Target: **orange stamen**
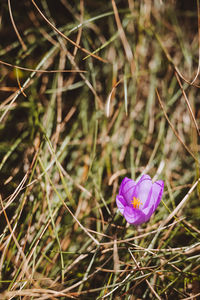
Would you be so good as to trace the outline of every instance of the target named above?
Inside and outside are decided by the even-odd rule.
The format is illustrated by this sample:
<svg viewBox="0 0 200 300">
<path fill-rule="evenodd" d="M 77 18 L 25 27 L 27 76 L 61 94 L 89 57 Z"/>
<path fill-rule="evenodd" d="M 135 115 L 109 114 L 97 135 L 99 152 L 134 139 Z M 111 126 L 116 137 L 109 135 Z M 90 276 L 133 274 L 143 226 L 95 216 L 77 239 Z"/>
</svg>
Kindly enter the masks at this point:
<svg viewBox="0 0 200 300">
<path fill-rule="evenodd" d="M 142 205 L 142 204 L 138 198 L 134 197 L 133 196 L 133 201 L 130 203 L 132 204 L 134 209 L 139 209 L 139 206 Z"/>
</svg>

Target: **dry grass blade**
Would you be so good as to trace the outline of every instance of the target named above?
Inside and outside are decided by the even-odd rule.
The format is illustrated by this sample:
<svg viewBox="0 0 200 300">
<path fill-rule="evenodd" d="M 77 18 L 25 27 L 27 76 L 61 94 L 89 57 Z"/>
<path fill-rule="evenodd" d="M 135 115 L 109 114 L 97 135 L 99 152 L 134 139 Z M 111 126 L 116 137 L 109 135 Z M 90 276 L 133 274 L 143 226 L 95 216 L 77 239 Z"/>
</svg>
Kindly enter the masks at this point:
<svg viewBox="0 0 200 300">
<path fill-rule="evenodd" d="M 179 78 L 177 73 L 175 71 L 175 75 L 176 77 L 180 87 L 185 100 L 191 116 L 192 121 L 193 121 L 197 131 L 200 136 L 200 128 L 199 130 L 198 125 L 193 112 L 190 104 L 186 94 L 184 90 L 181 82 Z"/>
<path fill-rule="evenodd" d="M 179 141 L 190 155 L 194 158 L 195 161 L 199 163 L 198 159 L 195 156 L 192 152 L 183 141 L 175 129 L 173 125 L 168 117 L 163 105 L 163 104 L 157 89 L 156 88 L 156 93 L 161 107 L 166 119 L 168 122 L 172 130 Z"/>
<path fill-rule="evenodd" d="M 132 51 L 125 34 L 121 23 L 119 15 L 115 1 L 116 0 L 112 0 L 113 11 L 114 11 L 116 21 L 119 33 L 119 35 L 121 39 L 124 49 L 126 56 L 131 66 L 131 72 L 133 76 L 135 69 L 134 59 Z"/>
<path fill-rule="evenodd" d="M 12 24 L 18 38 L 21 44 L 24 51 L 27 51 L 27 47 L 24 42 L 20 35 L 18 30 L 16 26 L 13 18 L 13 14 L 12 13 L 10 0 L 8 0 L 8 7 L 9 11 Z"/>
<path fill-rule="evenodd" d="M 191 83 L 192 84 L 196 81 L 199 75 L 200 71 L 200 7 L 199 0 L 197 0 L 197 8 L 198 24 L 198 51 L 199 49 L 198 53 L 199 57 L 198 55 L 198 65 L 197 72 L 194 78 Z"/>
<path fill-rule="evenodd" d="M 69 38 L 56 28 L 45 16 L 36 4 L 34 0 L 31 0 L 37 10 L 46 22 L 61 36 L 66 40 L 68 41 L 76 47 L 85 53 L 86 53 L 95 58 L 105 63 L 109 62 L 108 61 L 94 54 L 93 54 L 87 50 L 88 49 L 83 48 Z"/>
<path fill-rule="evenodd" d="M 15 68 L 21 70 L 30 72 L 43 73 L 75 73 L 79 72 L 84 73 L 88 71 L 82 70 L 67 70 L 63 69 L 55 70 L 45 70 L 37 69 L 37 70 L 29 68 L 23 67 L 16 65 L 11 64 L 0 60 L 0 64 L 2 64 L 9 67 Z"/>
<path fill-rule="evenodd" d="M 157 299 L 161 300 L 161 299 L 154 289 L 150 283 L 146 278 L 145 280 L 146 282 L 152 292 Z M 139 271 L 143 274 L 141 275 L 144 275 L 144 273 L 141 269 L 137 261 L 130 250 L 131 249 L 128 249 L 131 256 L 138 270 L 141 270 Z"/>
<path fill-rule="evenodd" d="M 26 266 L 25 268 L 25 272 L 28 280 L 30 276 L 29 268 L 28 267 L 28 263 L 25 255 L 23 251 L 21 246 L 19 244 L 16 237 L 14 232 L 10 224 L 9 220 L 7 216 L 6 210 L 5 210 L 1 195 L 0 196 L 0 201 L 2 208 L 7 224 L 10 231 L 11 236 L 14 241 L 15 244 L 18 250 L 23 262 Z"/>
<path fill-rule="evenodd" d="M 186 203 L 186 202 L 191 195 L 194 190 L 197 186 L 200 180 L 199 178 L 193 185 L 191 188 L 185 196 L 173 211 L 162 224 L 163 226 L 168 223 L 171 219 L 177 215 L 178 216 L 180 216 L 181 212 L 181 208 L 182 210 L 183 208 Z"/>
<path fill-rule="evenodd" d="M 110 91 L 109 95 L 107 99 L 106 106 L 105 112 L 106 110 L 106 116 L 109 117 L 110 115 L 110 107 L 113 96 L 113 94 L 116 88 L 123 80 L 124 79 L 120 79 L 120 80 L 116 82 L 114 86 L 112 88 L 111 93 Z"/>
</svg>

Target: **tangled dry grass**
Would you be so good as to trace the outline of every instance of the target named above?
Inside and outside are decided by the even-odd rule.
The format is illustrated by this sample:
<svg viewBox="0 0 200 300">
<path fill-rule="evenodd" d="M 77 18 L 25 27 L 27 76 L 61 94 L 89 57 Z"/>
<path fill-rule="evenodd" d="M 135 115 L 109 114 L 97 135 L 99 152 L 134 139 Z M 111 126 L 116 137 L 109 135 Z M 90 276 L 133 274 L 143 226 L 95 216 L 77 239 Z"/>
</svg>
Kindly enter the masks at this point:
<svg viewBox="0 0 200 300">
<path fill-rule="evenodd" d="M 1 193 L 0 226 L 0 299 L 186 299 L 197 299 L 200 294 L 200 244 L 199 130 L 200 100 L 199 96 L 200 38 L 200 15 L 199 2 L 150 0 L 137 1 L 131 0 L 94 1 L 90 0 L 70 1 L 9 1 L 2 1 L 0 24 L 0 92 L 1 96 L 0 111 L 0 170 L 1 174 L 0 189 Z M 117 210 L 115 199 L 121 181 L 124 176 L 136 179 L 143 173 L 149 173 L 154 180 L 163 179 L 166 185 L 162 202 L 149 222 L 139 227 L 128 226 Z"/>
</svg>

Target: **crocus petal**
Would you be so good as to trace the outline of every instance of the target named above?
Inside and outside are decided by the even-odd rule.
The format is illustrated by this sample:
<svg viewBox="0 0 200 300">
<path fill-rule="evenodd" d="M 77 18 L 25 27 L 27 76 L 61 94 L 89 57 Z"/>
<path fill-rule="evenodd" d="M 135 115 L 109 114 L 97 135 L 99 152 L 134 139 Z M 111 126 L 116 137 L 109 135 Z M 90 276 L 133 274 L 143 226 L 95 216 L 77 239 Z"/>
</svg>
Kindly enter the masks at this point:
<svg viewBox="0 0 200 300">
<path fill-rule="evenodd" d="M 131 206 L 131 204 L 133 196 L 133 191 L 136 184 L 133 180 L 126 177 L 125 177 L 120 186 L 119 194 L 123 196 L 128 205 Z"/>
<path fill-rule="evenodd" d="M 123 196 L 119 195 L 116 196 L 116 200 L 117 206 L 122 215 L 124 213 L 124 209 L 127 204 L 126 205 L 126 201 L 125 201 Z"/>
<path fill-rule="evenodd" d="M 127 222 L 131 224 L 137 225 L 143 222 L 144 222 L 142 218 L 143 217 L 143 213 L 142 212 L 138 210 L 134 210 L 132 207 L 128 206 L 127 205 L 124 209 L 124 213 L 123 214 Z"/>
<path fill-rule="evenodd" d="M 149 206 L 142 210 L 142 211 L 144 215 L 144 222 L 147 222 L 150 218 L 154 211 L 155 210 L 153 205 L 151 206 Z"/>
<path fill-rule="evenodd" d="M 155 210 L 159 204 L 161 200 L 164 188 L 164 182 L 161 180 L 154 182 L 152 188 L 152 198 L 154 202 L 154 212 Z"/>
<path fill-rule="evenodd" d="M 125 177 L 122 181 L 120 185 L 119 192 L 119 194 L 122 194 L 123 192 L 123 188 L 126 183 L 131 180 L 132 179 L 130 179 L 127 177 Z"/>
<path fill-rule="evenodd" d="M 142 206 L 140 206 L 144 208 L 147 207 L 150 199 L 151 194 L 152 184 L 151 177 L 148 175 L 144 175 L 140 178 L 139 182 L 136 185 L 134 191 L 134 196 L 139 199 L 139 200 L 142 204 Z"/>
<path fill-rule="evenodd" d="M 149 220 L 151 216 L 154 212 L 159 204 L 160 203 L 164 188 L 164 182 L 161 180 L 154 182 L 152 186 L 152 191 L 150 197 L 147 202 L 148 202 L 148 205 L 146 207 L 142 208 L 142 212 L 144 213 L 146 217 L 145 218 L 145 222 Z"/>
</svg>

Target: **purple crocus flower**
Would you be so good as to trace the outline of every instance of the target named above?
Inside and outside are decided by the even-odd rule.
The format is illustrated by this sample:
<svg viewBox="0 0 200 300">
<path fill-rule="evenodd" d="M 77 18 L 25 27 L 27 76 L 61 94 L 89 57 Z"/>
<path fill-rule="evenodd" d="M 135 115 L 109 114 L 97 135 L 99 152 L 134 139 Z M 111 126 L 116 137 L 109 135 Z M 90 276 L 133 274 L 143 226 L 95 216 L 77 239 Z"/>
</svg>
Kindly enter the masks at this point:
<svg viewBox="0 0 200 300">
<path fill-rule="evenodd" d="M 119 193 L 116 197 L 116 201 L 118 208 L 125 218 L 128 223 L 136 225 L 143 223 L 148 221 L 153 213 L 155 211 L 161 200 L 164 188 L 164 183 L 161 179 L 153 183 L 149 175 L 143 175 L 137 183 L 131 179 L 125 177 L 121 183 Z"/>
</svg>

